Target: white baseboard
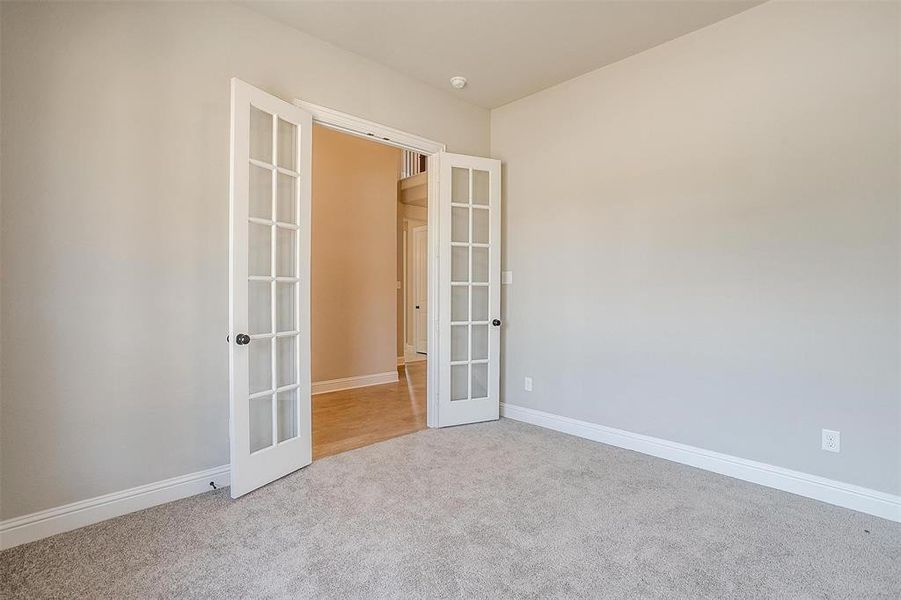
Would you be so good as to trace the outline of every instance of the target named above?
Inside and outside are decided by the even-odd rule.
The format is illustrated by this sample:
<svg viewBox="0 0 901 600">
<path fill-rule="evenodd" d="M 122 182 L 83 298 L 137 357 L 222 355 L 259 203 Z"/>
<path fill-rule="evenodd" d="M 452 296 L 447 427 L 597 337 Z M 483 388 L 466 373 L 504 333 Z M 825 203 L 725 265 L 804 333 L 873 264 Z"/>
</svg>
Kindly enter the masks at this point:
<svg viewBox="0 0 901 600">
<path fill-rule="evenodd" d="M 397 382 L 399 379 L 397 370 L 387 372 L 322 381 L 312 383 L 311 392 L 314 395 L 324 393 L 364 387 Z"/>
<path fill-rule="evenodd" d="M 229 486 L 230 471 L 228 465 L 217 467 L 124 490 L 6 520 L 0 522 L 0 550 L 26 543 L 133 512 L 212 490 L 209 482 L 214 482 L 217 487 Z"/>
<path fill-rule="evenodd" d="M 871 489 L 695 447 L 544 412 L 501 402 L 502 416 L 599 442 L 635 451 L 769 487 L 895 521 L 901 523 L 901 497 Z"/>
<path fill-rule="evenodd" d="M 901 523 L 901 497 L 867 488 L 682 444 L 501 402 L 502 416 L 599 442 L 635 451 L 725 475 L 895 521 Z M 22 516 L 0 521 L 0 550 L 9 548 L 112 518 L 208 491 L 211 480 L 219 488 L 229 485 L 229 465 L 217 467 L 168 479 Z M 387 377 L 387 372 L 348 380 Z M 367 385 L 392 382 L 380 380 Z"/>
<path fill-rule="evenodd" d="M 228 486 L 230 477 L 229 465 L 217 467 L 140 486 L 5 520 L 0 522 L 0 550 L 9 548 L 133 512 L 212 490 L 210 481 L 218 487 Z M 389 372 L 314 383 L 312 389 L 314 394 L 399 381 L 397 370 Z"/>
</svg>

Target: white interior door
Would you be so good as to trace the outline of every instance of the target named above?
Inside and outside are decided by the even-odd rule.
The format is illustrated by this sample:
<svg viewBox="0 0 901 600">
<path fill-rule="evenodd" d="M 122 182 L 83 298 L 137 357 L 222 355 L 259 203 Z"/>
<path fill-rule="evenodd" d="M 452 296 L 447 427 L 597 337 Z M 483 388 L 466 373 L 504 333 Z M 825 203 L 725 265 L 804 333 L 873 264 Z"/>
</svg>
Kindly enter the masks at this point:
<svg viewBox="0 0 901 600">
<path fill-rule="evenodd" d="M 413 277 L 414 307 L 414 344 L 415 352 L 427 354 L 428 323 L 428 228 L 424 226 L 412 229 L 413 243 Z"/>
<path fill-rule="evenodd" d="M 230 324 L 230 441 L 231 497 L 236 498 L 312 462 L 310 386 L 310 265 L 311 115 L 304 110 L 238 80 L 232 78 L 231 103 L 230 234 Z"/>
<path fill-rule="evenodd" d="M 499 415 L 500 308 L 500 173 L 501 163 L 497 160 L 441 152 L 438 156 L 439 178 L 438 187 L 439 221 L 438 316 L 439 344 L 438 387 L 438 426 L 448 426 L 497 419 Z"/>
</svg>

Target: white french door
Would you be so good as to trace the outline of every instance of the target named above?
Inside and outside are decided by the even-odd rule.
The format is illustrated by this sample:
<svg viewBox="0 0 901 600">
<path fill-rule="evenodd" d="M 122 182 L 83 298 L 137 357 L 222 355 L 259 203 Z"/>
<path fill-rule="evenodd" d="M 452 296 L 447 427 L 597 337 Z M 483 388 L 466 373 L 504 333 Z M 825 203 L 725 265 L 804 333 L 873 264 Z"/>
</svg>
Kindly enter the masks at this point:
<svg viewBox="0 0 901 600">
<path fill-rule="evenodd" d="M 439 332 L 437 422 L 440 427 L 497 419 L 499 414 L 500 302 L 500 179 L 501 163 L 497 160 L 441 152 L 431 164 L 437 164 L 439 174 L 438 189 L 439 230 L 438 235 L 439 276 L 438 287 L 438 328 Z"/>
<path fill-rule="evenodd" d="M 229 328 L 231 497 L 236 498 L 312 462 L 310 385 L 310 271 L 311 115 L 304 110 L 238 80 L 232 78 L 231 101 L 230 232 Z"/>
</svg>

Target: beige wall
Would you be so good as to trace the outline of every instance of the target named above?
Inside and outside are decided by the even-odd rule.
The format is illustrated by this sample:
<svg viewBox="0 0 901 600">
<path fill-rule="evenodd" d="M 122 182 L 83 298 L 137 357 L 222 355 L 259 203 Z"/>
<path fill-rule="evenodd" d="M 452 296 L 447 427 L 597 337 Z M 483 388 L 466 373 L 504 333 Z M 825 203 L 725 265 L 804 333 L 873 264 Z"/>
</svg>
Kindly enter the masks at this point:
<svg viewBox="0 0 901 600">
<path fill-rule="evenodd" d="M 313 134 L 311 317 L 312 321 L 312 377 L 314 382 L 393 371 L 396 367 L 396 257 L 397 180 L 400 150 L 315 125 Z"/>
<path fill-rule="evenodd" d="M 2 372 L 0 516 L 7 518 L 228 463 L 227 281 L 229 77 L 236 76 L 288 100 L 299 97 L 447 143 L 450 151 L 485 154 L 488 150 L 488 112 L 231 3 L 3 3 L 0 113 L 2 178 Z"/>
<path fill-rule="evenodd" d="M 901 387 L 899 373 L 899 21 L 898 3 L 771 2 L 615 64 L 492 111 L 492 155 L 505 161 L 504 268 L 514 271 L 514 285 L 506 287 L 502 397 L 506 402 L 718 451 L 894 493 L 901 493 Z M 820 450 L 820 428 L 841 430 L 841 454 Z M 523 377 L 534 377 L 534 392 L 523 392 Z"/>
</svg>

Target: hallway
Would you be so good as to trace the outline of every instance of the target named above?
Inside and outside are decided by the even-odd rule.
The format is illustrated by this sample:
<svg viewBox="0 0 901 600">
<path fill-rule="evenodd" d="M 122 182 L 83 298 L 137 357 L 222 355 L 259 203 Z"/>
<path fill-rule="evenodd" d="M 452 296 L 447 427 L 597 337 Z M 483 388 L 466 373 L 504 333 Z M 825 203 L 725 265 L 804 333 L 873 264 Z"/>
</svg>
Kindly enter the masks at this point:
<svg viewBox="0 0 901 600">
<path fill-rule="evenodd" d="M 313 455 L 314 460 L 421 430 L 426 428 L 426 360 L 398 367 L 399 382 L 320 394 L 312 396 L 312 421 Z"/>
</svg>

